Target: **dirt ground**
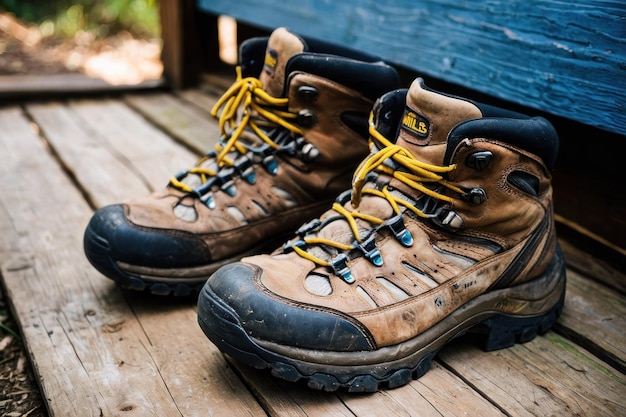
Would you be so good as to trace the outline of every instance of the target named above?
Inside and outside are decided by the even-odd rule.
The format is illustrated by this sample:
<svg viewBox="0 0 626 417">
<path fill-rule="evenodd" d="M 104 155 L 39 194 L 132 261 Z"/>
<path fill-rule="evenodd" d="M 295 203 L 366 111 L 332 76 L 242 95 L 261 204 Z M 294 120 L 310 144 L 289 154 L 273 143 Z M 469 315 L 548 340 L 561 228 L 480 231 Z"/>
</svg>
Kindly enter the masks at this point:
<svg viewBox="0 0 626 417">
<path fill-rule="evenodd" d="M 43 37 L 37 27 L 24 24 L 9 14 L 0 12 L 0 75 L 51 74 L 81 72 L 91 77 L 101 78 L 113 85 L 127 84 L 131 85 L 147 80 L 160 78 L 163 70 L 162 63 L 160 59 L 161 43 L 159 39 L 139 39 L 126 32 L 105 38 L 96 38 L 88 32 L 79 32 L 72 38 L 63 38 Z"/>
<path fill-rule="evenodd" d="M 89 33 L 80 33 L 72 39 L 56 39 L 43 37 L 36 27 L 29 26 L 15 19 L 12 15 L 0 12 L 0 76 L 36 74 L 36 75 L 81 72 L 93 77 L 99 77 L 113 85 L 139 83 L 145 80 L 160 78 L 162 71 L 160 56 L 161 45 L 159 40 L 134 39 L 128 32 L 104 39 L 94 39 Z M 7 300 L 0 289 L 0 417 L 47 417 L 48 414 L 16 323 L 11 314 Z"/>
<path fill-rule="evenodd" d="M 0 417 L 44 417 L 48 416 L 40 391 L 35 379 L 21 338 L 11 333 L 7 328 L 17 334 L 17 326 L 8 311 L 8 306 L 0 293 L 0 341 Z"/>
</svg>

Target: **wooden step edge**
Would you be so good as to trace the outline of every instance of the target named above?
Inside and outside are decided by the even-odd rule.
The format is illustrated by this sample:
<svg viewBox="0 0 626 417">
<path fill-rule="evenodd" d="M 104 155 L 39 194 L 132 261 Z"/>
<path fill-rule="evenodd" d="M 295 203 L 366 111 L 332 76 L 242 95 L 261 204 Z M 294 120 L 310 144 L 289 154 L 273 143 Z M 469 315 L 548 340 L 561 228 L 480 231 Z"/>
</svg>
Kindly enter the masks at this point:
<svg viewBox="0 0 626 417">
<path fill-rule="evenodd" d="M 555 218 L 558 238 L 564 251 L 567 266 L 595 280 L 603 283 L 620 293 L 626 295 L 626 250 L 618 246 L 574 222 L 555 213 Z"/>
<path fill-rule="evenodd" d="M 100 78 L 93 78 L 81 73 L 65 73 L 42 75 L 33 74 L 19 75 L 0 75 L 0 103 L 5 102 L 11 103 L 15 100 L 50 98 L 62 98 L 70 96 L 133 92 L 138 91 L 160 89 L 166 88 L 167 84 L 164 78 L 147 80 L 141 82 L 137 84 L 127 84 L 113 85 Z"/>
</svg>

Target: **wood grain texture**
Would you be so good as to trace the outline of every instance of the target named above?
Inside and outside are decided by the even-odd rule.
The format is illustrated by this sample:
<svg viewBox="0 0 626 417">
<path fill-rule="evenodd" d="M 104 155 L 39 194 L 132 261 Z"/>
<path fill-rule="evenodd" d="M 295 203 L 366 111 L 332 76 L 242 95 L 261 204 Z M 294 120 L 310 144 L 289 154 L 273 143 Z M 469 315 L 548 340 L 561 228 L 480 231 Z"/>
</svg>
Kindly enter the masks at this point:
<svg viewBox="0 0 626 417">
<path fill-rule="evenodd" d="M 120 161 L 131 168 L 136 176 L 140 178 L 149 190 L 157 190 L 165 186 L 172 175 L 195 164 L 198 158 L 197 154 L 171 140 L 171 137 L 119 100 L 89 100 L 74 100 L 69 103 L 69 108 L 89 129 L 98 138 L 94 142 L 93 146 L 107 149 L 101 151 Z M 127 182 L 123 181 L 118 187 L 125 188 Z"/>
<path fill-rule="evenodd" d="M 454 343 L 444 348 L 440 354 L 440 360 L 461 376 L 476 389 L 484 393 L 492 401 L 498 404 L 512 416 L 614 416 L 623 415 L 626 411 L 626 401 L 623 397 L 623 393 L 626 388 L 626 380 L 623 374 L 600 361 L 581 347 L 550 331 L 545 336 L 539 337 L 528 343 L 516 345 L 512 348 L 486 353 L 477 348 L 466 345 L 461 349 Z"/>
<path fill-rule="evenodd" d="M 3 182 L 3 191 L 0 195 L 0 255 L 2 278 L 25 341 L 51 416 L 146 416 L 263 415 L 262 409 L 231 371 L 215 347 L 206 339 L 197 326 L 193 300 L 187 300 L 187 304 L 170 304 L 126 297 L 110 280 L 103 278 L 87 261 L 82 252 L 82 234 L 92 212 L 67 172 L 77 172 L 88 161 L 105 161 L 103 169 L 113 172 L 117 165 L 114 158 L 94 158 L 92 153 L 82 154 L 87 161 L 78 161 L 83 139 L 72 131 L 76 126 L 65 117 L 77 117 L 70 110 L 48 105 L 34 108 L 40 120 L 50 121 L 49 129 L 72 133 L 64 136 L 66 143 L 56 149 L 56 160 L 36 133 L 34 125 L 19 108 L 12 107 L 0 110 L 0 176 Z M 77 165 L 64 171 L 62 166 Z"/>
<path fill-rule="evenodd" d="M 564 240 L 561 235 L 559 242 L 564 252 L 565 258 L 569 268 L 588 277 L 597 282 L 601 282 L 620 293 L 626 294 L 626 269 L 620 269 L 601 260 L 582 250 L 575 245 L 576 240 Z M 621 259 L 626 261 L 626 256 Z"/>
<path fill-rule="evenodd" d="M 562 315 L 555 328 L 561 333 L 566 334 L 572 340 L 591 351 L 604 361 L 612 365 L 622 373 L 626 373 L 626 334 L 624 334 L 624 323 L 626 323 L 626 306 L 623 295 L 589 279 L 572 270 L 568 270 L 568 280 L 566 298 L 566 304 Z"/>
<path fill-rule="evenodd" d="M 277 416 L 459 416 L 470 415 L 545 416 L 601 416 L 626 414 L 625 340 L 622 329 L 626 313 L 619 270 L 604 278 L 611 270 L 576 251 L 567 248 L 568 286 L 565 310 L 554 330 L 525 344 L 487 354 L 478 348 L 470 335 L 458 338 L 440 352 L 429 373 L 401 388 L 367 394 L 315 392 L 302 383 L 291 383 L 274 378 L 267 370 L 256 370 L 226 358 L 209 342 L 197 325 L 195 300 L 162 298 L 121 290 L 87 263 L 82 250 L 82 234 L 94 208 L 160 187 L 180 164 L 194 162 L 198 155 L 180 142 L 200 134 L 205 151 L 210 149 L 216 122 L 205 111 L 219 95 L 195 90 L 167 94 L 130 95 L 123 100 L 89 99 L 0 107 L 0 263 L 1 277 L 22 333 L 51 416 Z"/>
<path fill-rule="evenodd" d="M 131 415 L 175 415 L 176 409 L 172 403 L 159 403 L 159 399 L 171 396 L 158 376 L 158 371 L 146 351 L 147 341 L 143 332 L 118 293 L 93 273 L 81 256 L 81 237 L 75 232 L 81 230 L 91 213 L 79 194 L 42 146 L 41 142 L 31 129 L 28 121 L 16 108 L 0 111 L 0 120 L 6 133 L 0 137 L 1 177 L 11 185 L 3 189 L 1 204 L 7 218 L 16 227 L 1 236 L 7 248 L 10 242 L 15 252 L 2 255 L 2 275 L 35 366 L 43 376 L 41 383 L 52 416 L 86 416 L 117 415 L 123 411 L 135 411 Z"/>
<path fill-rule="evenodd" d="M 295 2 L 242 0 L 235 2 L 224 0 L 198 0 L 198 9 L 214 14 L 225 14 L 254 25 L 270 29 L 283 25 L 298 33 L 331 41 L 378 55 L 392 63 L 499 98 L 617 133 L 626 134 L 626 4 L 619 0 L 597 2 L 592 0 L 574 2 L 556 0 L 461 2 L 453 0 L 423 0 L 418 2 L 407 0 L 353 0 L 349 1 L 313 0 Z"/>
<path fill-rule="evenodd" d="M 126 98 L 126 102 L 150 121 L 165 130 L 173 137 L 199 154 L 204 154 L 208 151 L 213 149 L 219 138 L 219 129 L 216 122 L 212 120 L 209 114 L 210 109 L 201 108 L 179 99 L 169 94 L 161 93 L 162 94 L 138 95 L 130 95 Z"/>
</svg>

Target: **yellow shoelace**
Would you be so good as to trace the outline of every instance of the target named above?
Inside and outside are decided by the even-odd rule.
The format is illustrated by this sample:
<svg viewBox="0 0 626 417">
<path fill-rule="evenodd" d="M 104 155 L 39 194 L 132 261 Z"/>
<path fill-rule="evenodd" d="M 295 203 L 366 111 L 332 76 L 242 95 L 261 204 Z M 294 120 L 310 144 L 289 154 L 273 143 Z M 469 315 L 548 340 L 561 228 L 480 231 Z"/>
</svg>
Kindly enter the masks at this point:
<svg viewBox="0 0 626 417">
<path fill-rule="evenodd" d="M 369 129 L 370 136 L 384 147 L 374 153 L 361 162 L 353 177 L 352 202 L 353 209 L 349 210 L 336 201 L 331 208 L 344 217 L 350 227 L 356 242 L 349 245 L 319 237 L 304 237 L 302 241 L 308 245 L 326 245 L 342 251 L 348 251 L 356 248 L 363 240 L 359 232 L 356 219 L 362 219 L 374 225 L 382 225 L 385 220 L 357 211 L 363 194 L 372 195 L 386 199 L 397 216 L 402 213 L 400 206 L 410 210 L 418 216 L 425 218 L 430 217 L 417 208 L 412 203 L 392 195 L 386 185 L 380 190 L 368 188 L 363 189 L 368 173 L 375 170 L 387 174 L 418 191 L 441 201 L 452 202 L 451 198 L 427 187 L 422 183 L 437 183 L 460 194 L 465 193 L 461 189 L 447 182 L 441 174 L 456 170 L 456 165 L 444 166 L 431 165 L 420 161 L 406 149 L 389 141 L 377 131 L 373 122 L 373 114 L 370 114 Z M 301 247 L 294 245 L 293 250 L 301 256 L 321 266 L 330 266 L 332 264 L 311 254 Z M 389 159 L 393 160 L 397 166 L 402 166 L 404 170 L 393 169 L 383 163 Z M 374 142 L 370 139 L 370 148 L 373 149 Z"/>
<path fill-rule="evenodd" d="M 241 67 L 236 67 L 237 79 L 212 108 L 211 115 L 218 119 L 222 140 L 215 147 L 217 154 L 215 158 L 218 167 L 233 166 L 235 162 L 226 156 L 233 148 L 241 154 L 245 154 L 247 150 L 245 146 L 238 142 L 245 128 L 249 127 L 257 136 L 274 149 L 280 149 L 280 145 L 276 144 L 261 128 L 274 125 L 283 127 L 296 135 L 303 135 L 303 130 L 289 121 L 296 118 L 297 114 L 279 110 L 278 108 L 286 108 L 288 104 L 288 98 L 276 98 L 266 93 L 260 80 L 253 77 L 242 78 Z M 186 174 L 195 174 L 200 177 L 202 184 L 206 183 L 207 179 L 218 175 L 217 171 L 200 166 L 213 156 L 205 156 L 197 162 L 195 167 L 188 170 Z M 170 185 L 186 193 L 194 191 L 189 186 L 173 176 L 170 180 Z M 243 108 L 243 115 L 238 121 L 238 112 L 239 108 Z"/>
</svg>

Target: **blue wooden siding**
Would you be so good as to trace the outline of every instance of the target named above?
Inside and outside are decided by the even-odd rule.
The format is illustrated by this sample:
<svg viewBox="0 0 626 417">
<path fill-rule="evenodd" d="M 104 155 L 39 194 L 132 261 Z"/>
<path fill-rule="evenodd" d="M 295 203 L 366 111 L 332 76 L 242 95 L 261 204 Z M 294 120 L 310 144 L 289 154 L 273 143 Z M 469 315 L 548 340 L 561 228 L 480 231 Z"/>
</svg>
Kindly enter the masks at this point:
<svg viewBox="0 0 626 417">
<path fill-rule="evenodd" d="M 582 1 L 514 0 L 508 1 L 410 0 L 295 0 L 197 0 L 199 9 L 210 13 L 230 15 L 241 21 L 270 29 L 283 25 L 298 33 L 333 41 L 379 55 L 390 62 L 410 68 L 420 73 L 470 88 L 480 92 L 626 136 L 626 1 Z"/>
</svg>

